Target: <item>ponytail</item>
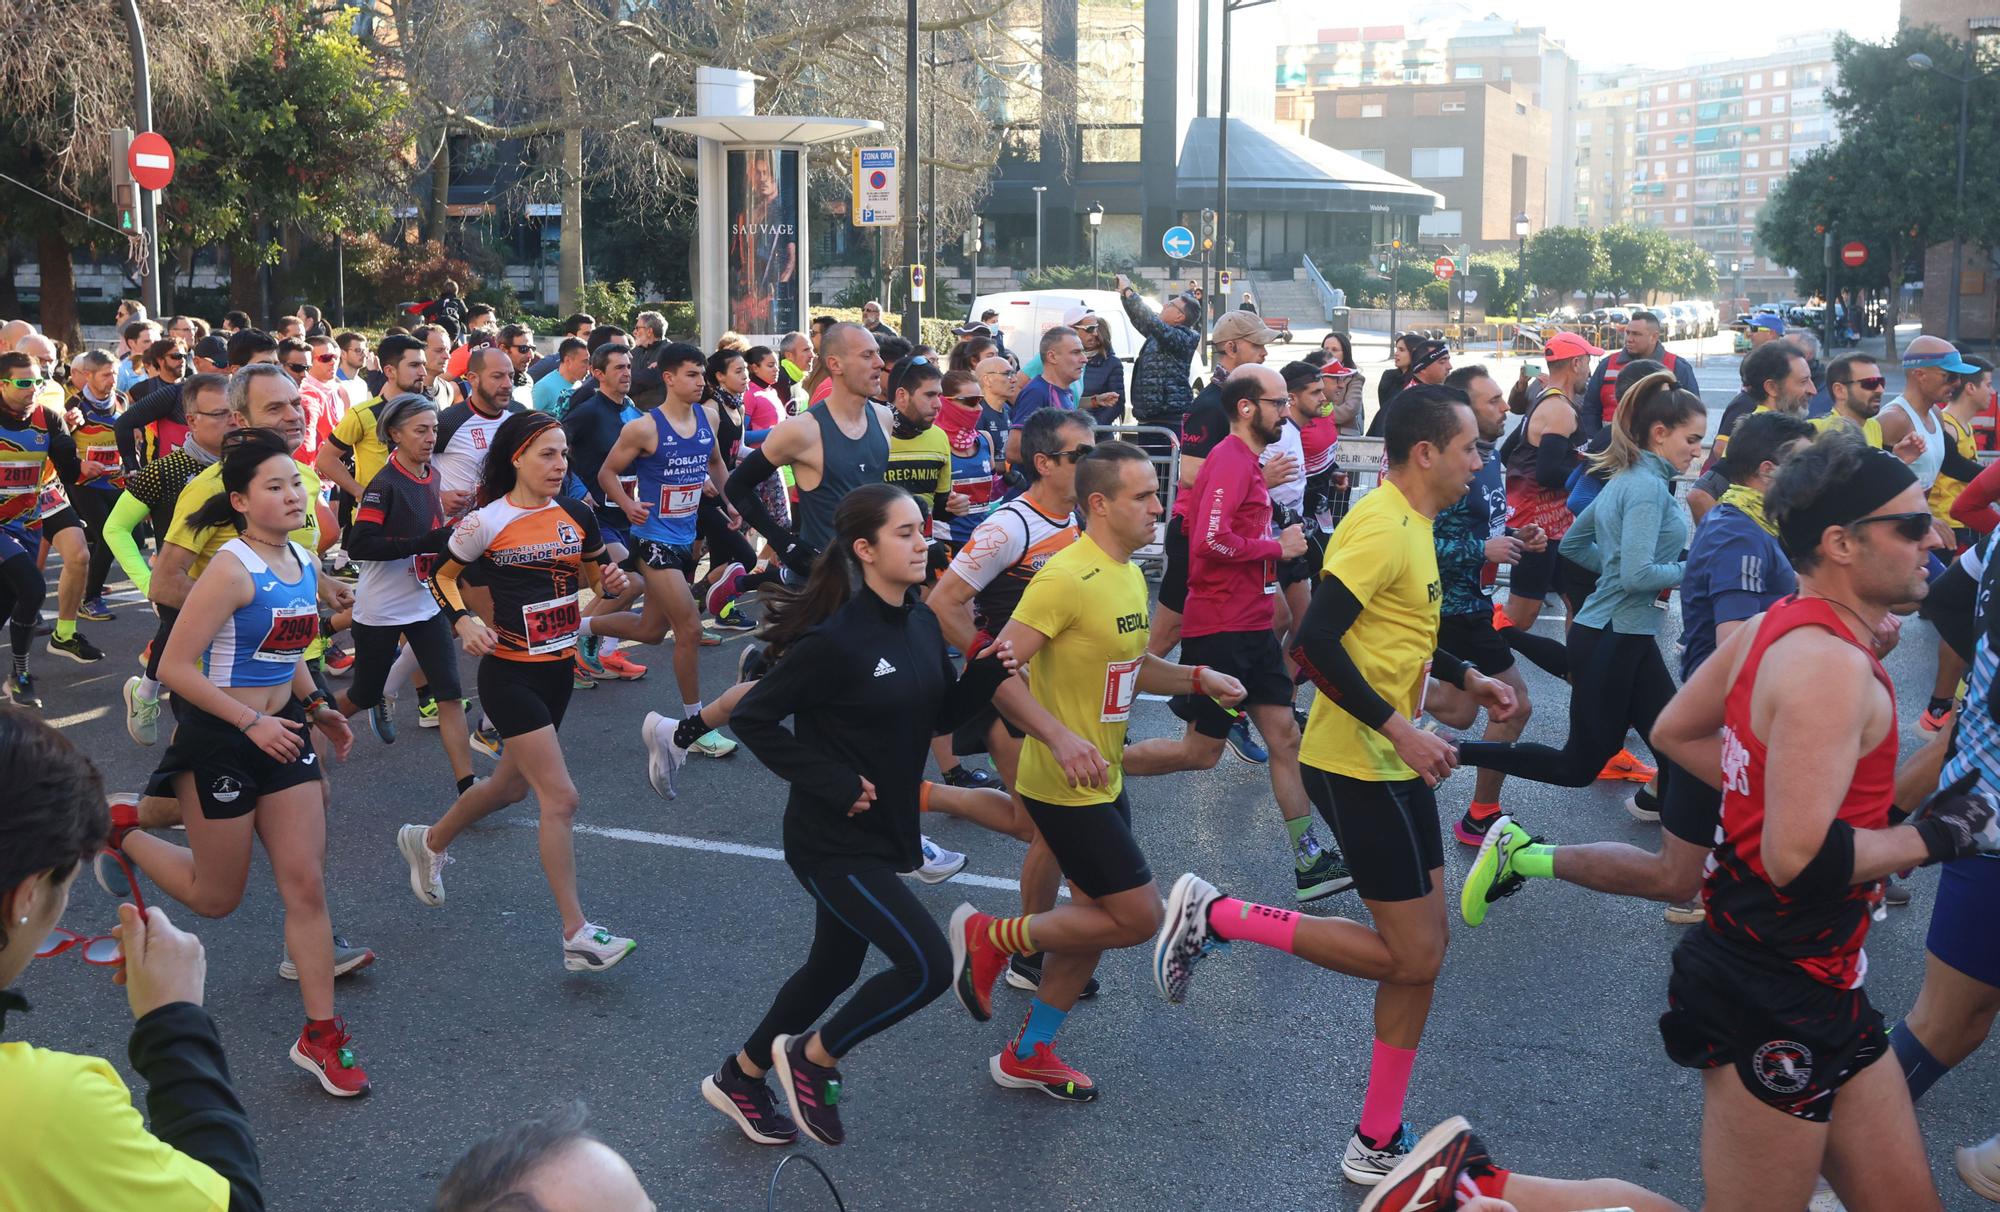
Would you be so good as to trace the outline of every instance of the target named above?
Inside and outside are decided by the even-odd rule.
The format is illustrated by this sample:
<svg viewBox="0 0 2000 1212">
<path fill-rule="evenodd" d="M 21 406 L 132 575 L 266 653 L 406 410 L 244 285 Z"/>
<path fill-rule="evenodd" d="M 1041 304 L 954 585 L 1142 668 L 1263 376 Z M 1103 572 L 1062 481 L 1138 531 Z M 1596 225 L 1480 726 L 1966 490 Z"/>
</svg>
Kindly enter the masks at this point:
<svg viewBox="0 0 2000 1212">
<path fill-rule="evenodd" d="M 1586 456 L 1593 473 L 1605 478 L 1636 466 L 1646 449 L 1654 425 L 1665 425 L 1671 430 L 1698 416 L 1705 416 L 1706 410 L 1699 397 L 1681 388 L 1674 372 L 1663 369 L 1638 379 L 1620 397 L 1610 426 L 1609 445 L 1604 451 Z"/>
<path fill-rule="evenodd" d="M 911 495 L 898 486 L 878 483 L 859 486 L 843 496 L 834 514 L 835 542 L 818 556 L 803 587 L 767 586 L 761 591 L 766 617 L 759 636 L 768 643 L 771 661 L 813 628 L 825 621 L 845 605 L 862 582 L 862 567 L 854 551 L 854 542 L 866 540 L 872 543 L 888 521 L 893 503 Z"/>
</svg>

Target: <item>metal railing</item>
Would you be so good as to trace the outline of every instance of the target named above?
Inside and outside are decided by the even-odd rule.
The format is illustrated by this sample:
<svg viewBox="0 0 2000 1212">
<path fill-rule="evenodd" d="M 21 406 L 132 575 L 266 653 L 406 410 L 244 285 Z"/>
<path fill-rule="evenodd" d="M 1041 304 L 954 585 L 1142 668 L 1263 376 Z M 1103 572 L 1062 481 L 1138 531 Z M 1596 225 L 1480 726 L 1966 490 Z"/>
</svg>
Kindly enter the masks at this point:
<svg viewBox="0 0 2000 1212">
<path fill-rule="evenodd" d="M 1301 254 L 1301 264 L 1320 301 L 1324 322 L 1332 323 L 1334 308 L 1337 306 L 1333 290 L 1308 255 Z"/>
<path fill-rule="evenodd" d="M 1096 442 L 1116 440 L 1130 442 L 1146 449 L 1159 481 L 1163 511 L 1152 542 L 1133 553 L 1133 561 L 1139 564 L 1150 579 L 1157 581 L 1165 570 L 1165 534 L 1178 494 L 1178 463 L 1180 455 L 1180 434 L 1176 429 L 1166 426 L 1135 423 L 1094 426 Z"/>
</svg>

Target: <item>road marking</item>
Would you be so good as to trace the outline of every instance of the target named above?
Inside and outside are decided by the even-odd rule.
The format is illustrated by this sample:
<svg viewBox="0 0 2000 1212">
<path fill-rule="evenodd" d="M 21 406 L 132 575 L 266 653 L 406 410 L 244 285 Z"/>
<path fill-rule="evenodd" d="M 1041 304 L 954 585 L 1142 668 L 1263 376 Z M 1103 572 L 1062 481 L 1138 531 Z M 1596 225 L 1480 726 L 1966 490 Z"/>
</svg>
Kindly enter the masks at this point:
<svg viewBox="0 0 2000 1212">
<path fill-rule="evenodd" d="M 641 830 L 583 824 L 574 824 L 572 832 L 623 841 L 698 851 L 777 861 L 784 861 L 784 855 L 780 849 Z M 946 882 L 1019 893 L 1020 887 L 1017 880 L 961 872 Z M 534 825 L 533 821 L 522 821 L 523 826 Z M 1058 894 L 1065 897 L 1069 894 L 1065 888 Z"/>
</svg>

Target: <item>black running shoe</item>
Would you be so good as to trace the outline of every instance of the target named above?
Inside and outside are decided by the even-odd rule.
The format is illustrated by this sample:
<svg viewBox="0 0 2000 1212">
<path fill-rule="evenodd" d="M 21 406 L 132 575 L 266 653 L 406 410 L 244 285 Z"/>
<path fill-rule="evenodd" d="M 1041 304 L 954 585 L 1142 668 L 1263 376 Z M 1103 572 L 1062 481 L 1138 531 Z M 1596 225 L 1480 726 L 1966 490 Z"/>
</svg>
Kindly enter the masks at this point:
<svg viewBox="0 0 2000 1212">
<path fill-rule="evenodd" d="M 778 1109 L 775 1097 L 764 1078 L 752 1079 L 739 1073 L 733 1057 L 726 1060 L 715 1074 L 702 1080 L 701 1089 L 704 1101 L 729 1118 L 750 1141 L 762 1145 L 787 1145 L 796 1142 L 798 1130 L 793 1120 Z"/>
<path fill-rule="evenodd" d="M 975 768 L 961 764 L 944 773 L 943 781 L 948 785 L 956 788 L 1006 790 L 1004 783 L 994 772 L 984 768 Z"/>
<path fill-rule="evenodd" d="M 758 680 L 764 672 L 765 648 L 757 644 L 747 642 L 742 645 L 737 664 L 737 680 L 741 682 Z"/>
<path fill-rule="evenodd" d="M 32 675 L 24 674 L 16 676 L 8 676 L 6 690 L 8 700 L 15 706 L 38 709 L 43 708 L 43 703 L 37 692 L 35 680 Z"/>
<path fill-rule="evenodd" d="M 80 630 L 73 632 L 67 640 L 52 635 L 48 641 L 47 648 L 53 654 L 64 656 L 80 663 L 94 663 L 104 659 L 105 654 L 88 641 Z"/>
<path fill-rule="evenodd" d="M 842 1081 L 838 1069 L 814 1064 L 805 1055 L 807 1037 L 779 1035 L 773 1041 L 773 1072 L 777 1077 L 796 1125 L 810 1138 L 824 1145 L 839 1146 L 845 1139 L 838 1106 L 842 1095 Z"/>
<path fill-rule="evenodd" d="M 1041 980 L 1044 955 L 1039 952 L 1029 955 L 1012 956 L 1004 974 L 1005 981 L 1011 987 L 1021 991 L 1038 992 Z M 1099 981 L 1093 975 L 1078 995 L 1079 999 L 1088 999 L 1096 997 L 1100 991 Z"/>
</svg>

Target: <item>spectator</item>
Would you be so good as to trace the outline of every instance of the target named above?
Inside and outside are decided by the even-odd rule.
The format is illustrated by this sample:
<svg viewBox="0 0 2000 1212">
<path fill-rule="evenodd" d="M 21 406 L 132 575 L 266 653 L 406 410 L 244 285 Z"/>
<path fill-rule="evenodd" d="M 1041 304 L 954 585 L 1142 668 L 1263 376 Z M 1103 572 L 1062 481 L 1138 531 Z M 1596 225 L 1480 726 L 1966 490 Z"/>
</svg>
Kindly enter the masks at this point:
<svg viewBox="0 0 2000 1212">
<path fill-rule="evenodd" d="M 1402 342 L 1399 347 L 1408 349 L 1409 359 L 1403 382 L 1405 388 L 1416 384 L 1441 385 L 1452 371 L 1449 347 L 1444 342 L 1419 337 L 1413 342 Z M 1380 438 L 1385 432 L 1387 415 L 1393 403 L 1393 397 L 1379 409 L 1367 428 L 1367 436 Z"/>
<path fill-rule="evenodd" d="M 1259 308 L 1251 291 L 1245 290 L 1241 295 L 1239 309 L 1254 314 L 1259 314 Z"/>
<path fill-rule="evenodd" d="M 1065 325 L 1056 325 L 1043 334 L 1040 343 L 1041 373 L 1019 390 L 1009 416 L 1010 430 L 1006 445 L 1007 460 L 1011 463 L 1020 461 L 1020 429 L 1030 415 L 1044 408 L 1074 409 L 1077 405 L 1073 388 L 1081 376 L 1085 360 L 1084 346 L 1075 329 Z"/>
<path fill-rule="evenodd" d="M 882 306 L 877 300 L 868 300 L 863 307 L 863 327 L 878 338 L 894 335 L 894 331 L 882 322 Z"/>
<path fill-rule="evenodd" d="M 460 284 L 452 279 L 446 279 L 438 298 L 423 307 L 421 317 L 427 323 L 442 328 L 449 343 L 455 343 L 459 335 L 465 330 L 469 314 L 468 306 L 460 297 Z M 432 369 L 435 376 L 441 369 L 441 365 Z"/>
<path fill-rule="evenodd" d="M 80 867 L 104 846 L 110 827 L 100 776 L 78 749 L 42 721 L 12 710 L 0 712 L 0 784 L 10 788 L 10 807 L 0 818 L 0 1015 L 28 1011 L 28 1002 L 10 989 L 31 961 L 72 951 L 88 963 L 122 963 L 126 996 L 135 1018 L 127 1056 L 147 1087 L 147 1127 L 124 1084 L 107 1061 L 14 1043 L 0 1046 L 0 1084 L 12 1129 L 0 1136 L 0 1207 L 56 1212 L 117 1208 L 249 1212 L 263 1208 L 259 1163 L 244 1107 L 232 1088 L 215 1023 L 201 1007 L 205 960 L 200 940 L 174 927 L 161 910 L 120 905 L 114 935 L 86 940 L 59 927 Z"/>
<path fill-rule="evenodd" d="M 550 1114 L 517 1123 L 473 1145 L 451 1168 L 432 1203 L 434 1212 L 654 1212 L 655 1208 L 628 1162 L 586 1130 L 586 1110 L 579 1102 Z"/>
<path fill-rule="evenodd" d="M 1654 312 L 1642 310 L 1634 313 L 1623 331 L 1622 348 L 1609 354 L 1598 363 L 1585 389 L 1582 411 L 1585 432 L 1594 437 L 1604 424 L 1609 424 L 1616 408 L 1615 382 L 1622 367 L 1632 361 L 1650 360 L 1675 373 L 1679 388 L 1700 396 L 1692 362 L 1665 349 L 1661 336 L 1661 322 Z M 1602 410 L 1590 407 L 1590 401 L 1598 402 Z"/>
<path fill-rule="evenodd" d="M 596 324 L 594 318 L 586 313 L 574 313 L 563 321 L 561 327 L 563 336 L 587 340 Z M 528 369 L 530 378 L 538 382 L 556 369 L 561 357 L 561 344 L 556 352 L 539 358 Z"/>
<path fill-rule="evenodd" d="M 543 376 L 532 388 L 532 403 L 535 411 L 547 413 L 560 419 L 568 412 L 573 393 L 589 372 L 589 349 L 586 341 L 573 337 L 566 337 L 560 342 L 556 356 L 558 363 L 555 373 Z"/>
<path fill-rule="evenodd" d="M 1385 371 L 1378 383 L 1378 414 L 1406 383 L 1413 351 L 1427 340 L 1421 334 L 1412 332 L 1398 333 L 1391 343 L 1392 367 Z"/>
<path fill-rule="evenodd" d="M 225 339 L 235 333 L 252 327 L 250 319 L 246 312 L 239 310 L 230 310 L 225 313 L 222 322 L 221 331 Z"/>
<path fill-rule="evenodd" d="M 301 304 L 297 313 L 304 326 L 304 336 L 309 339 L 315 336 L 331 336 L 331 329 L 325 322 L 319 308 L 309 304 Z"/>
<path fill-rule="evenodd" d="M 1331 356 L 1318 364 L 1325 381 L 1325 396 L 1332 409 L 1331 414 L 1341 436 L 1362 436 L 1365 408 L 1365 376 L 1356 370 L 1351 341 L 1347 333 L 1335 331 L 1322 340 L 1321 350 Z"/>
<path fill-rule="evenodd" d="M 1081 340 L 1086 357 L 1080 381 L 1076 389 L 1078 398 L 1097 423 L 1103 425 L 1115 424 L 1123 419 L 1126 409 L 1126 390 L 1124 365 L 1111 348 L 1103 319 L 1085 309 L 1071 324 Z"/>
<path fill-rule="evenodd" d="M 1192 404 L 1193 394 L 1190 381 L 1192 359 L 1202 340 L 1196 324 L 1200 307 L 1187 295 L 1175 295 L 1166 300 L 1157 316 L 1128 283 L 1121 283 L 1119 294 L 1129 320 L 1145 339 L 1133 366 L 1129 396 L 1134 417 L 1142 424 L 1164 426 L 1177 430 Z"/>
</svg>

